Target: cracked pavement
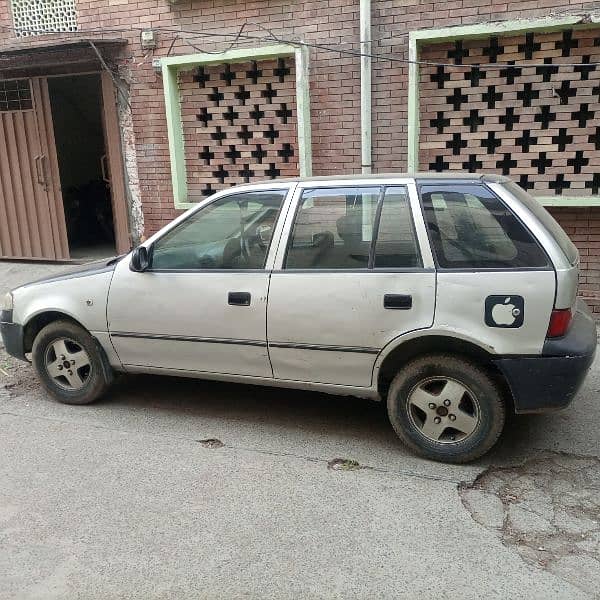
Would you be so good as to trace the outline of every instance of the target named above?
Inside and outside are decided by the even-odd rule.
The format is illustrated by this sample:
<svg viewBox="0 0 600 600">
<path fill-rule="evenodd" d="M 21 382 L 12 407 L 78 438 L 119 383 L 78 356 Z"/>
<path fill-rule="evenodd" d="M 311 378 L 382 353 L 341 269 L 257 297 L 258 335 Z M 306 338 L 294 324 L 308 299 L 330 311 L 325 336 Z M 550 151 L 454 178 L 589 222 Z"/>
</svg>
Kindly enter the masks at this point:
<svg viewBox="0 0 600 600">
<path fill-rule="evenodd" d="M 505 546 L 515 549 L 526 563 L 538 566 L 568 581 L 593 597 L 600 592 L 600 459 L 553 452 L 543 452 L 512 467 L 491 467 L 480 475 L 474 483 L 461 486 L 459 492 L 464 505 L 475 521 L 498 535 Z"/>
<path fill-rule="evenodd" d="M 49 400 L 36 384 L 31 368 L 0 351 L 0 598 L 299 598 L 447 598 L 597 598 L 600 589 L 599 490 L 600 484 L 599 423 L 600 360 L 596 362 L 582 392 L 569 410 L 551 415 L 511 418 L 499 443 L 486 458 L 466 466 L 441 465 L 415 457 L 396 439 L 382 406 L 368 401 L 306 392 L 147 376 L 123 377 L 104 401 L 87 407 L 64 406 Z M 12 267 L 12 281 L 36 277 Z"/>
</svg>

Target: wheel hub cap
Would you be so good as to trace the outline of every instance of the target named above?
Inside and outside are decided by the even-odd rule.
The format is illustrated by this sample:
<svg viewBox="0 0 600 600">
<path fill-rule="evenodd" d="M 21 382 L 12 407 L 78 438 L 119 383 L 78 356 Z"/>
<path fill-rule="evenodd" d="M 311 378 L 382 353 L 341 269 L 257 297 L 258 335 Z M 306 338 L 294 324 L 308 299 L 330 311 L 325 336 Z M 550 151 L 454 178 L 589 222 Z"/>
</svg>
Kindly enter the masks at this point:
<svg viewBox="0 0 600 600">
<path fill-rule="evenodd" d="M 410 393 L 407 400 L 409 417 L 419 432 L 429 440 L 439 443 L 455 443 L 464 440 L 473 434 L 479 422 L 480 410 L 477 398 L 467 386 L 453 379 L 445 377 L 427 378 L 417 384 Z"/>
<path fill-rule="evenodd" d="M 75 391 L 84 387 L 90 377 L 92 368 L 91 360 L 87 352 L 80 344 L 69 338 L 60 338 L 48 345 L 45 354 L 45 367 L 48 374 L 52 379 L 56 385 L 65 390 Z"/>
</svg>

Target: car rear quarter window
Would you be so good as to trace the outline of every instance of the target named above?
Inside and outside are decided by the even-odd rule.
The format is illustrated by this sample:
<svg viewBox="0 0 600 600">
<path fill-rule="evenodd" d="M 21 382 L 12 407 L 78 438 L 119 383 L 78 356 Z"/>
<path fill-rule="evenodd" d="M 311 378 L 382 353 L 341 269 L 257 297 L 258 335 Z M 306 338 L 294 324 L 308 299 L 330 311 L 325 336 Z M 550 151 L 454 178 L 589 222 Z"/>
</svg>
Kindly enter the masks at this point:
<svg viewBox="0 0 600 600">
<path fill-rule="evenodd" d="M 429 235 L 439 267 L 449 269 L 547 268 L 549 264 L 547 256 L 532 235 L 502 201 L 483 185 L 425 185 L 420 185 L 419 192 Z"/>
<path fill-rule="evenodd" d="M 579 255 L 578 250 L 569 237 L 560 225 L 544 207 L 533 197 L 518 185 L 513 182 L 509 182 L 503 185 L 508 191 L 528 209 L 554 239 L 571 265 L 576 265 L 578 261 Z"/>
</svg>

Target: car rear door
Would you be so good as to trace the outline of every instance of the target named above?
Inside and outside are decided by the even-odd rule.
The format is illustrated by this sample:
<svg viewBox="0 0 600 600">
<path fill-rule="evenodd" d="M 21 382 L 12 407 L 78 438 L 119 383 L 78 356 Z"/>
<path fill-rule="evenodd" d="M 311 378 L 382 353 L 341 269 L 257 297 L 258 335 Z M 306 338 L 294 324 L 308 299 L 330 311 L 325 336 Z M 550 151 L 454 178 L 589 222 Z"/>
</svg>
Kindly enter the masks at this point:
<svg viewBox="0 0 600 600">
<path fill-rule="evenodd" d="M 556 274 L 550 259 L 533 234 L 490 187 L 481 182 L 432 181 L 424 180 L 418 182 L 418 189 L 438 271 L 435 328 L 457 331 L 461 337 L 472 340 L 497 354 L 522 355 L 539 354 L 542 350 L 555 298 Z"/>
<path fill-rule="evenodd" d="M 408 179 L 373 184 L 367 180 L 298 184 L 287 218 L 270 281 L 267 324 L 268 345 L 274 376 L 279 379 L 367 387 L 371 385 L 374 362 L 381 350 L 393 339 L 412 330 L 430 327 L 434 317 L 436 277 L 429 245 L 423 242 L 426 236 L 414 184 Z"/>
</svg>

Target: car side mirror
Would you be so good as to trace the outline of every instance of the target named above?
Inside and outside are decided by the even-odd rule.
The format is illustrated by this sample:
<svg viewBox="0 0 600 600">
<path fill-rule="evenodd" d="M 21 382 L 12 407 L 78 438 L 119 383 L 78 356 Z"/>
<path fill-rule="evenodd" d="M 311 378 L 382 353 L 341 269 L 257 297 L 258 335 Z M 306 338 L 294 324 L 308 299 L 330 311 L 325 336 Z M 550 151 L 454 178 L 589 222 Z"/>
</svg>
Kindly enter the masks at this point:
<svg viewBox="0 0 600 600">
<path fill-rule="evenodd" d="M 149 252 L 147 248 L 143 246 L 138 246 L 133 250 L 131 259 L 130 264 L 130 270 L 137 272 L 144 272 L 149 268 L 150 264 L 150 256 Z"/>
<path fill-rule="evenodd" d="M 266 248 L 271 240 L 272 234 L 272 227 L 267 225 L 261 225 L 257 227 L 256 232 L 258 239 L 259 246 L 262 248 Z"/>
</svg>

